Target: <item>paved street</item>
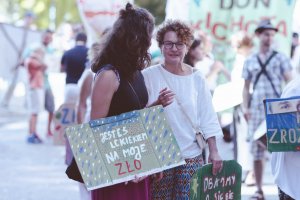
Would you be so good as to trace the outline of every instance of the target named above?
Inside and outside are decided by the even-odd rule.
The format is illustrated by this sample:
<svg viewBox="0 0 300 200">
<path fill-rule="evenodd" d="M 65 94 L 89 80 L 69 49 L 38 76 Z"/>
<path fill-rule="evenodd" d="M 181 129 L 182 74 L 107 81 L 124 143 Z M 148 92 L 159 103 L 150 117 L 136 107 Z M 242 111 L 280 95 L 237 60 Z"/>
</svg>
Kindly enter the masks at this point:
<svg viewBox="0 0 300 200">
<path fill-rule="evenodd" d="M 264 183 L 263 186 L 263 190 L 265 195 L 265 199 L 268 200 L 278 200 L 277 189 L 276 185 L 274 183 L 273 177 L 271 173 L 271 171 L 270 162 L 267 162 L 265 171 L 263 179 Z M 233 153 L 233 144 L 231 143 L 225 143 L 219 140 L 217 140 L 218 147 L 221 157 L 226 160 L 229 160 L 234 158 Z M 241 189 L 242 196 L 242 200 L 247 200 L 255 193 L 256 189 L 255 185 L 250 187 L 243 184 L 242 185 L 242 191 Z M 239 150 L 243 152 L 244 149 Z"/>
<path fill-rule="evenodd" d="M 24 116 L 21 120 L 18 115 L 17 121 L 3 124 L 0 125 L 0 145 L 1 149 L 0 154 L 0 167 L 1 165 L 0 175 L 1 179 L 0 184 L 0 200 L 43 200 L 75 200 L 79 199 L 78 187 L 75 182 L 68 180 L 64 172 L 66 167 L 64 163 L 64 147 L 53 146 L 50 141 L 44 138 L 44 144 L 38 145 L 30 145 L 26 143 L 27 125 L 27 121 L 23 121 L 28 117 Z M 45 126 L 46 118 L 44 113 L 39 128 L 41 135 L 46 132 Z"/>
</svg>

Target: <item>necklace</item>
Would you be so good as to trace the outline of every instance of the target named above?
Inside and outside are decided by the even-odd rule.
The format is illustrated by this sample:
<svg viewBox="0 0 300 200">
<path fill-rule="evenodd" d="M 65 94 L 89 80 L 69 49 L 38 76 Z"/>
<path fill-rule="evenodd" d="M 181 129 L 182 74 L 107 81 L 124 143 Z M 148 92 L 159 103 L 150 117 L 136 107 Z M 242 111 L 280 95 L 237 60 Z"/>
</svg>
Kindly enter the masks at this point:
<svg viewBox="0 0 300 200">
<path fill-rule="evenodd" d="M 140 99 L 135 90 L 129 80 L 128 83 L 136 98 L 138 100 L 139 108 L 142 109 L 141 102 L 140 104 Z"/>
</svg>

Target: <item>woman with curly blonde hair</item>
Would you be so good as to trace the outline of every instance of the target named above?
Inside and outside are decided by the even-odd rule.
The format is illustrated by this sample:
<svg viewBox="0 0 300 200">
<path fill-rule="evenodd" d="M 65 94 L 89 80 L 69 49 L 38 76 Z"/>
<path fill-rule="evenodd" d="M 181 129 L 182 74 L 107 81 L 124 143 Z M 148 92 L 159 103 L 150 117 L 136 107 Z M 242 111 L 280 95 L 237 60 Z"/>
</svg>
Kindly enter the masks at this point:
<svg viewBox="0 0 300 200">
<path fill-rule="evenodd" d="M 158 43 L 164 57 L 163 63 L 144 69 L 143 73 L 147 89 L 149 96 L 148 105 L 155 104 L 160 104 L 164 106 L 167 119 L 172 129 L 183 156 L 187 164 L 163 172 L 163 178 L 159 181 L 153 181 L 152 193 L 153 199 L 189 199 L 190 191 L 190 181 L 193 175 L 203 164 L 202 150 L 196 141 L 196 133 L 201 131 L 207 140 L 210 154 L 208 159 L 213 165 L 212 170 L 213 174 L 219 173 L 222 169 L 222 162 L 216 145 L 215 136 L 221 136 L 222 132 L 218 120 L 217 116 L 213 109 L 211 96 L 210 92 L 205 83 L 205 80 L 199 72 L 194 70 L 191 66 L 184 63 L 184 57 L 193 42 L 193 34 L 190 28 L 185 24 L 179 21 L 168 21 L 158 30 L 157 37 Z"/>
</svg>

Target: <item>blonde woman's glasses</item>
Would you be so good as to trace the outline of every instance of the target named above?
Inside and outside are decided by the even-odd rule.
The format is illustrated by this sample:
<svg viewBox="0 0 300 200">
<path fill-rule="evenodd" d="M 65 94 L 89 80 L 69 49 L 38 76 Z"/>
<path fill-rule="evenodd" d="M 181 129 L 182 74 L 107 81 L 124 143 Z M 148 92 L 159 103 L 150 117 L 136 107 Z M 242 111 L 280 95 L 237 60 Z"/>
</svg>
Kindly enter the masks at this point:
<svg viewBox="0 0 300 200">
<path fill-rule="evenodd" d="M 163 44 L 166 49 L 172 49 L 174 45 L 176 46 L 177 50 L 179 50 L 184 49 L 182 48 L 186 45 L 184 43 L 180 42 L 175 43 L 170 41 L 164 41 Z"/>
</svg>

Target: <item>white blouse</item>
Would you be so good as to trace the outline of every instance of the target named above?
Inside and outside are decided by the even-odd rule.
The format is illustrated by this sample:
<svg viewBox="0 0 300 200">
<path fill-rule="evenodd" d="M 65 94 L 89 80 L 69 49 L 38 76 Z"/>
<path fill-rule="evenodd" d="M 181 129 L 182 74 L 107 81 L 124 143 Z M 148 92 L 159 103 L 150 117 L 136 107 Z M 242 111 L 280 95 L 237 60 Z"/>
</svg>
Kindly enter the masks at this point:
<svg viewBox="0 0 300 200">
<path fill-rule="evenodd" d="M 185 111 L 189 116 L 193 123 L 200 127 L 206 138 L 223 135 L 222 133 L 216 113 L 214 111 L 212 104 L 212 98 L 210 92 L 205 83 L 204 79 L 199 71 L 197 71 L 192 74 L 184 76 L 176 75 L 167 71 L 160 65 L 154 65 L 142 71 L 149 96 L 148 105 L 157 100 L 160 91 L 167 87 L 173 91 L 183 107 Z M 165 110 L 166 117 L 173 132 L 184 158 L 193 158 L 201 154 L 201 151 L 196 142 L 195 136 L 195 132 L 192 125 L 180 108 L 175 99 L 174 102 L 166 107 Z M 171 88 L 169 88 L 167 83 L 169 83 Z M 163 77 L 161 73 L 165 73 Z M 167 82 L 165 80 L 166 77 Z"/>
</svg>

